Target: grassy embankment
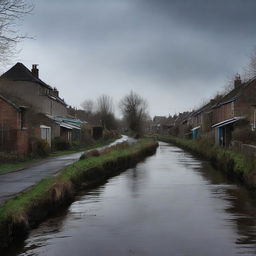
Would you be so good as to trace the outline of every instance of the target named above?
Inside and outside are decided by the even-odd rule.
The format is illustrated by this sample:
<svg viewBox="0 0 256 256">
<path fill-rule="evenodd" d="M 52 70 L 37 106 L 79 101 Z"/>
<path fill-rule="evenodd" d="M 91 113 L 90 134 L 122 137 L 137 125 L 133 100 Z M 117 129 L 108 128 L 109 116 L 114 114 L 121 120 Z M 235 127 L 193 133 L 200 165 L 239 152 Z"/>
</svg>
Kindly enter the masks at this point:
<svg viewBox="0 0 256 256">
<path fill-rule="evenodd" d="M 243 154 L 239 152 L 234 151 L 230 149 L 222 148 L 218 146 L 209 144 L 204 140 L 191 140 L 185 139 L 169 136 L 159 136 L 158 139 L 165 142 L 169 142 L 174 144 L 182 148 L 209 160 L 215 168 L 225 171 L 228 175 L 233 176 L 238 178 L 247 185 L 251 188 L 256 188 L 256 163 L 255 156 L 251 155 L 251 156 Z"/>
<path fill-rule="evenodd" d="M 11 162 L 1 163 L 0 161 L 0 176 L 1 174 L 5 174 L 7 173 L 21 170 L 31 165 L 39 162 L 43 159 L 46 159 L 46 157 L 42 158 L 43 157 L 39 157 L 35 158 L 19 159 L 14 160 Z M 48 157 L 53 157 L 65 155 L 84 151 L 103 146 L 107 145 L 111 143 L 117 139 L 118 138 L 114 138 L 110 139 L 102 139 L 97 141 L 91 145 L 86 146 L 82 147 L 79 147 L 68 150 L 61 151 L 57 151 L 50 153 Z"/>
<path fill-rule="evenodd" d="M 77 191 L 81 188 L 88 188 L 103 182 L 108 178 L 121 172 L 121 171 L 133 166 L 145 157 L 154 153 L 158 144 L 153 139 L 141 139 L 137 143 L 127 146 L 118 145 L 104 154 L 97 157 L 89 157 L 79 161 L 65 168 L 56 176 L 47 178 L 43 180 L 38 184 L 27 191 L 18 195 L 13 199 L 8 200 L 5 204 L 0 207 L 0 247 L 8 246 L 13 241 L 25 236 L 29 230 L 62 207 L 68 205 L 73 199 Z"/>
</svg>

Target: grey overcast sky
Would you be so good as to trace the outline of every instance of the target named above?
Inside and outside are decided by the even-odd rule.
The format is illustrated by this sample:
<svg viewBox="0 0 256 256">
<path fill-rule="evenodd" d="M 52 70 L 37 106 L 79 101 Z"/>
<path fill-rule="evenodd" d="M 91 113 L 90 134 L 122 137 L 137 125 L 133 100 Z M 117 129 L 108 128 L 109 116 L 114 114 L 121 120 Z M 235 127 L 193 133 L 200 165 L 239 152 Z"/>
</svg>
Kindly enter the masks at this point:
<svg viewBox="0 0 256 256">
<path fill-rule="evenodd" d="M 20 45 L 21 51 L 11 65 L 18 61 L 23 62 L 29 69 L 32 63 L 39 64 L 40 78 L 52 86 L 58 88 L 68 104 L 78 107 L 84 99 L 94 99 L 102 93 L 112 96 L 117 104 L 119 99 L 132 89 L 148 100 L 151 115 L 166 115 L 191 109 L 223 88 L 228 77 L 241 70 L 248 62 L 249 56 L 252 50 L 256 45 L 256 0 L 98 0 L 34 0 L 35 8 L 32 15 L 25 17 L 21 30 L 36 39 L 26 40 Z"/>
</svg>

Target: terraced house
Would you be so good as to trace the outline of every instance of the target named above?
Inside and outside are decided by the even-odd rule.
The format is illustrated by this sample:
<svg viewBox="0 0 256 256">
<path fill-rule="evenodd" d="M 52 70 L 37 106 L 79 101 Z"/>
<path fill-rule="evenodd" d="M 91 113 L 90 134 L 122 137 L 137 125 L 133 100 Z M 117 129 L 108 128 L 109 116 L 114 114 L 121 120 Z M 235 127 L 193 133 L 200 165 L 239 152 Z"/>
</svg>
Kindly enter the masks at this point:
<svg viewBox="0 0 256 256">
<path fill-rule="evenodd" d="M 37 65 L 32 65 L 32 69 L 31 71 L 21 63 L 17 63 L 0 77 L 0 94 L 2 98 L 6 99 L 14 105 L 17 106 L 25 121 L 30 138 L 41 138 L 47 140 L 50 146 L 51 140 L 55 137 L 61 137 L 71 143 L 73 138 L 79 139 L 82 122 L 68 115 L 67 105 L 64 100 L 65 99 L 60 98 L 58 90 L 43 82 L 39 77 L 39 70 Z M 2 130 L 12 129 L 6 122 L 4 127 L 0 128 Z M 2 120 L 10 119 L 7 114 L 2 113 Z M 22 105 L 22 109 L 18 107 Z"/>
<path fill-rule="evenodd" d="M 255 121 L 256 114 L 255 110 L 256 102 L 256 77 L 248 81 L 249 82 L 242 83 L 240 76 L 236 76 L 234 83 L 234 89 L 226 95 L 214 106 L 213 111 L 213 123 L 212 127 L 215 133 L 215 138 L 216 144 L 223 146 L 229 146 L 231 142 L 232 138 L 232 133 L 237 126 L 243 121 L 247 120 L 249 123 L 252 129 L 256 129 L 256 119 Z"/>
</svg>

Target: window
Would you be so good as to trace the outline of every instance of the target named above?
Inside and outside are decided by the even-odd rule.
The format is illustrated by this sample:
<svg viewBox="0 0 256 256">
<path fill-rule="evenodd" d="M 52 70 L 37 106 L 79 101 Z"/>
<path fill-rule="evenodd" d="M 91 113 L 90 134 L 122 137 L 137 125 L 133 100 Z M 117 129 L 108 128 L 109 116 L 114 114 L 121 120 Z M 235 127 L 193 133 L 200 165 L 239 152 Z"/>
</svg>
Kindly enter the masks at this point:
<svg viewBox="0 0 256 256">
<path fill-rule="evenodd" d="M 47 141 L 50 146 L 51 144 L 51 127 L 43 125 L 40 125 L 41 135 L 41 139 L 43 139 Z"/>
</svg>

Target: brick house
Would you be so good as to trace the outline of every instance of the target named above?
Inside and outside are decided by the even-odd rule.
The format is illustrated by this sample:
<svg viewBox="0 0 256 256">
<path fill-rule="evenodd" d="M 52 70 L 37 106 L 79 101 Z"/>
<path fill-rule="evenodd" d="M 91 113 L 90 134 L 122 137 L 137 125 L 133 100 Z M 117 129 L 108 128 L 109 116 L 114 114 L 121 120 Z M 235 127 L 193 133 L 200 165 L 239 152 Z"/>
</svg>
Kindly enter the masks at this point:
<svg viewBox="0 0 256 256">
<path fill-rule="evenodd" d="M 232 133 L 235 127 L 243 120 L 247 120 L 254 130 L 256 126 L 255 120 L 256 114 L 255 110 L 256 96 L 256 77 L 243 84 L 239 76 L 237 75 L 234 81 L 234 89 L 227 94 L 213 107 L 213 123 L 212 128 L 214 128 L 215 136 L 215 140 L 216 144 L 223 146 L 229 146 L 231 142 L 232 138 Z"/>
<path fill-rule="evenodd" d="M 189 126 L 188 121 L 191 114 L 190 112 L 184 112 L 182 113 L 177 114 L 179 115 L 174 115 L 172 119 L 173 119 L 172 126 L 170 129 L 169 134 L 173 135 L 174 136 L 184 137 L 189 138 L 191 133 L 188 129 Z"/>
<path fill-rule="evenodd" d="M 77 138 L 80 131 L 81 123 L 75 121 L 79 121 L 73 117 L 69 117 L 68 112 L 67 105 L 64 100 L 59 97 L 59 93 L 57 89 L 52 87 L 44 82 L 39 77 L 39 71 L 36 65 L 32 65 L 32 69 L 31 71 L 21 63 L 17 63 L 0 77 L 0 94 L 4 95 L 5 98 L 10 100 L 18 105 L 26 105 L 26 112 L 24 112 L 24 117 L 26 118 L 30 139 L 40 138 L 46 140 L 50 146 L 53 138 L 60 137 L 71 143 L 73 138 Z M 70 124 L 60 118 L 74 120 L 74 124 Z"/>
<path fill-rule="evenodd" d="M 67 116 L 67 105 L 64 100 L 59 97 L 59 93 L 57 89 L 52 87 L 44 82 L 39 78 L 39 71 L 37 65 L 33 65 L 31 71 L 27 68 L 21 63 L 17 63 L 0 77 L 0 93 L 5 93 L 14 96 L 23 100 L 33 107 L 37 112 L 47 114 L 54 116 Z"/>
<path fill-rule="evenodd" d="M 153 118 L 153 122 L 152 127 L 153 133 L 159 134 L 163 134 L 163 128 L 164 130 L 163 126 L 167 119 L 165 116 L 156 116 Z"/>
<path fill-rule="evenodd" d="M 19 106 L 12 102 L 8 99 L 1 95 L 0 96 L 0 151 L 5 152 L 14 153 L 20 155 L 26 155 L 29 149 L 28 138 L 28 130 L 27 132 L 24 116 L 26 109 L 27 108 L 23 106 Z"/>
<path fill-rule="evenodd" d="M 201 135 L 199 134 L 204 134 L 205 136 L 211 132 L 211 127 L 213 123 L 213 106 L 215 106 L 216 102 L 217 101 L 213 99 L 208 102 L 208 103 L 204 105 L 200 108 L 196 110 L 191 114 L 189 123 L 192 128 L 191 130 L 192 132 L 192 139 L 195 139 L 199 137 Z"/>
</svg>

